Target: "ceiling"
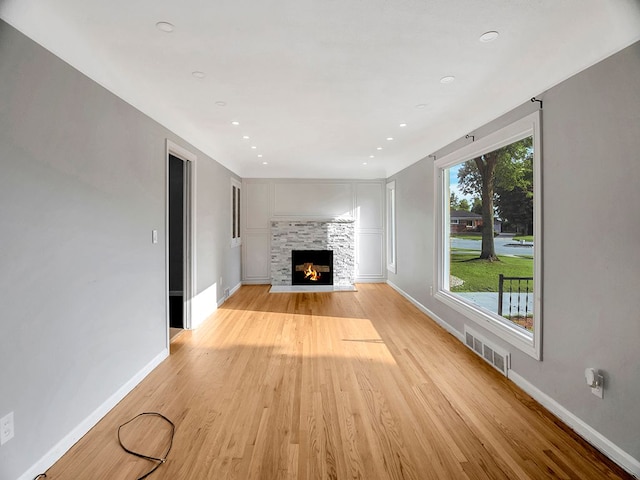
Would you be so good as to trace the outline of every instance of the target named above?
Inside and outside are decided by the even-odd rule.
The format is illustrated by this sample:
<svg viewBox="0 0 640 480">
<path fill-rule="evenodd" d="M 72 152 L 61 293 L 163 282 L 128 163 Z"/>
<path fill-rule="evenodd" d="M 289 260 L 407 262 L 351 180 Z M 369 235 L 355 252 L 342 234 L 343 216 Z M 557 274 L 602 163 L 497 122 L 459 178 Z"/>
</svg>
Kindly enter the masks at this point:
<svg viewBox="0 0 640 480">
<path fill-rule="evenodd" d="M 91 78 L 242 177 L 301 178 L 386 178 L 576 73 L 640 39 L 640 3 L 636 0 L 185 0 L 0 0 L 0 17 Z M 491 42 L 480 41 L 481 34 L 496 30 L 500 35 Z M 173 32 L 163 32 L 157 22 L 173 24 Z M 440 83 L 445 76 L 455 76 L 454 82 Z"/>
</svg>

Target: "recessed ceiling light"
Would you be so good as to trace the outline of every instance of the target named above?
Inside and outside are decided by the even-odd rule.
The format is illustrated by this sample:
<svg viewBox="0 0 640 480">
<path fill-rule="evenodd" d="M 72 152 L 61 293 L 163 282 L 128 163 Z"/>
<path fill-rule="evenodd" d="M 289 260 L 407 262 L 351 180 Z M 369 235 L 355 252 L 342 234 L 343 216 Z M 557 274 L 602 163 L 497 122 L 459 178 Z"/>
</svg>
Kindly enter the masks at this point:
<svg viewBox="0 0 640 480">
<path fill-rule="evenodd" d="M 362 162 L 362 165 L 366 166 L 367 164 L 367 162 Z"/>
<path fill-rule="evenodd" d="M 264 165 L 268 165 L 268 162 L 264 161 L 261 163 Z"/>
<path fill-rule="evenodd" d="M 156 23 L 156 27 L 160 30 L 166 33 L 170 33 L 174 31 L 174 25 L 168 22 L 161 21 Z"/>
<path fill-rule="evenodd" d="M 192 72 L 192 74 L 195 78 L 200 79 L 201 79 L 205 78 L 206 74 L 204 72 L 200 71 L 196 71 Z"/>
<path fill-rule="evenodd" d="M 455 79 L 455 77 L 453 76 L 445 76 L 440 79 L 440 83 L 444 84 L 448 84 L 453 82 Z"/>
<path fill-rule="evenodd" d="M 262 154 L 258 154 L 257 156 L 258 158 L 262 158 L 264 156 Z"/>
<path fill-rule="evenodd" d="M 248 135 L 244 135 L 242 138 L 246 140 L 250 138 Z"/>
<path fill-rule="evenodd" d="M 375 149 L 377 150 L 382 150 L 383 148 L 384 147 L 380 147 L 380 146 Z"/>
<path fill-rule="evenodd" d="M 400 126 L 399 127 L 403 128 L 407 126 L 407 125 L 406 123 L 402 123 L 398 125 Z"/>
<path fill-rule="evenodd" d="M 257 149 L 257 146 L 251 146 L 251 149 Z"/>
<path fill-rule="evenodd" d="M 369 158 L 373 158 L 372 159 L 376 157 L 374 155 L 370 155 Z"/>
<path fill-rule="evenodd" d="M 387 141 L 391 141 L 395 139 L 392 137 L 387 137 L 386 139 Z"/>
<path fill-rule="evenodd" d="M 222 107 L 226 106 L 226 102 L 222 101 L 216 101 L 215 104 L 217 106 Z"/>
<path fill-rule="evenodd" d="M 426 107 L 427 105 L 423 103 L 419 104 L 418 103 L 415 107 L 415 108 L 422 109 Z"/>
<path fill-rule="evenodd" d="M 232 121 L 231 124 L 235 126 L 239 126 L 237 125 L 241 124 L 237 121 Z"/>
<path fill-rule="evenodd" d="M 479 41 L 485 43 L 487 43 L 495 40 L 499 36 L 499 32 L 495 31 L 489 31 L 484 33 L 479 37 Z"/>
</svg>

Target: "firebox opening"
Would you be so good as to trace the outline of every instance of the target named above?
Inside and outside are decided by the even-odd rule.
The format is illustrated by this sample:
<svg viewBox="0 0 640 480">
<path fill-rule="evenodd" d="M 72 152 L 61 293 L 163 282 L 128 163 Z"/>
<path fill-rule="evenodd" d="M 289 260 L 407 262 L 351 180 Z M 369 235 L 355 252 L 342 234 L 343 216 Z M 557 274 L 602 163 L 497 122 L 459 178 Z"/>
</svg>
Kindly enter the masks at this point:
<svg viewBox="0 0 640 480">
<path fill-rule="evenodd" d="M 333 251 L 329 250 L 292 250 L 292 285 L 333 285 Z"/>
</svg>

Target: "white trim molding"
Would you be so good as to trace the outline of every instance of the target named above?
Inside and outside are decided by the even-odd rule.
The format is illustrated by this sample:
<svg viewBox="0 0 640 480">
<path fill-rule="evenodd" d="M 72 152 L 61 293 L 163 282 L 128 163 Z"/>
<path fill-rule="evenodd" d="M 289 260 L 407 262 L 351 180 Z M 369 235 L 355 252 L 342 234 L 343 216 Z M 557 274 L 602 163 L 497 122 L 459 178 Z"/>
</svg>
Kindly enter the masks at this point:
<svg viewBox="0 0 640 480">
<path fill-rule="evenodd" d="M 633 457 L 585 422 L 560 404 L 555 400 L 540 390 L 513 370 L 509 370 L 508 374 L 508 378 L 538 402 L 572 429 L 593 446 L 632 475 L 640 479 L 640 460 Z"/>
<path fill-rule="evenodd" d="M 585 422 L 510 368 L 507 375 L 510 380 L 563 422 L 593 446 L 617 464 L 636 477 L 640 479 L 640 461 L 629 454 Z M 463 334 L 457 331 L 446 322 L 390 281 L 386 283 L 403 296 L 429 317 L 455 337 L 463 344 L 465 344 Z"/>
<path fill-rule="evenodd" d="M 242 245 L 242 234 L 244 229 L 241 225 L 243 215 L 241 215 L 241 209 L 245 202 L 241 201 L 241 193 L 243 189 L 241 182 L 234 178 L 230 179 L 231 186 L 230 190 L 231 220 L 230 231 L 231 229 L 231 247 L 237 247 Z"/>
<path fill-rule="evenodd" d="M 169 176 L 168 171 L 169 155 L 173 155 L 186 162 L 185 175 L 185 188 L 184 206 L 185 210 L 184 261 L 184 304 L 183 325 L 185 329 L 193 328 L 192 321 L 193 297 L 196 290 L 196 251 L 196 227 L 197 221 L 196 210 L 196 164 L 197 156 L 183 147 L 166 138 L 165 166 L 166 170 L 165 193 L 166 197 L 165 204 L 165 272 L 166 292 L 169 290 L 169 205 L 168 193 L 169 189 Z M 167 317 L 167 350 L 170 344 L 169 323 L 169 300 L 167 294 L 167 303 L 166 307 Z"/>
<path fill-rule="evenodd" d="M 536 111 L 435 161 L 434 162 L 434 216 L 436 220 L 435 239 L 435 258 L 434 281 L 435 289 L 434 298 L 459 312 L 470 320 L 486 329 L 536 360 L 542 360 L 542 213 L 541 140 L 540 113 Z M 449 290 L 450 273 L 448 260 L 450 256 L 449 187 L 448 174 L 449 168 L 522 139 L 533 136 L 533 174 L 535 251 L 533 260 L 534 282 L 533 312 L 534 324 L 533 333 L 528 332 L 514 326 L 504 319 Z"/>
<path fill-rule="evenodd" d="M 164 360 L 169 356 L 169 349 L 163 349 L 162 351 L 120 388 L 63 438 L 29 469 L 18 478 L 18 480 L 31 480 L 40 473 L 44 472 L 60 459 L 75 443 L 87 433 L 150 373 Z"/>
<path fill-rule="evenodd" d="M 229 292 L 228 296 L 223 295 L 217 302 L 217 308 L 221 307 L 228 299 L 236 293 L 245 282 L 240 282 L 230 289 Z"/>
<path fill-rule="evenodd" d="M 386 206 L 386 254 L 387 270 L 397 274 L 397 263 L 396 259 L 397 255 L 396 215 L 396 181 L 391 181 L 386 184 L 386 196 L 385 200 Z"/>
<path fill-rule="evenodd" d="M 464 343 L 464 337 L 462 333 L 456 330 L 449 324 L 437 315 L 423 305 L 414 298 L 400 288 L 391 281 L 387 280 L 386 283 L 395 290 L 408 300 L 415 306 L 423 313 L 429 317 L 445 330 L 456 338 L 462 343 Z"/>
</svg>

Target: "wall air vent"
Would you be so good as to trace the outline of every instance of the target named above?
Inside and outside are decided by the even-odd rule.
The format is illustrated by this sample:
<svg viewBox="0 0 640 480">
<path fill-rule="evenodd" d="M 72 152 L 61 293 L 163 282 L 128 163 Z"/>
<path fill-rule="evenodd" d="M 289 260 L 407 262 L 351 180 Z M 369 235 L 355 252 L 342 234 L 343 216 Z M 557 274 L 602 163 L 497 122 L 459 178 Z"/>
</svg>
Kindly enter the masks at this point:
<svg viewBox="0 0 640 480">
<path fill-rule="evenodd" d="M 504 375 L 508 377 L 508 371 L 510 367 L 510 354 L 496 346 L 490 343 L 484 338 L 471 329 L 465 326 L 465 344 L 472 350 Z"/>
</svg>

